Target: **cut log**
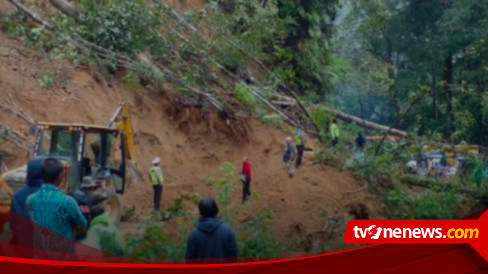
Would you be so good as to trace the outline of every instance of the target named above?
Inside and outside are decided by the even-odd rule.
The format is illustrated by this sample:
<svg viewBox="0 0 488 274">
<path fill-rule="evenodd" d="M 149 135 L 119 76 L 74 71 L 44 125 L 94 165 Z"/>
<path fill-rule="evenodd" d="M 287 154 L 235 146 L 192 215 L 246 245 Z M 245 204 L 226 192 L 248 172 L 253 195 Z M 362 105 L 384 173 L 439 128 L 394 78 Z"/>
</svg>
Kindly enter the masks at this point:
<svg viewBox="0 0 488 274">
<path fill-rule="evenodd" d="M 368 129 L 380 131 L 385 132 L 389 132 L 389 134 L 402 137 L 407 137 L 408 133 L 404 131 L 392 128 L 362 119 L 358 117 L 354 116 L 338 111 L 327 108 L 324 108 L 324 112 L 325 111 L 335 116 L 336 118 L 349 123 L 353 123 L 361 127 Z"/>
</svg>

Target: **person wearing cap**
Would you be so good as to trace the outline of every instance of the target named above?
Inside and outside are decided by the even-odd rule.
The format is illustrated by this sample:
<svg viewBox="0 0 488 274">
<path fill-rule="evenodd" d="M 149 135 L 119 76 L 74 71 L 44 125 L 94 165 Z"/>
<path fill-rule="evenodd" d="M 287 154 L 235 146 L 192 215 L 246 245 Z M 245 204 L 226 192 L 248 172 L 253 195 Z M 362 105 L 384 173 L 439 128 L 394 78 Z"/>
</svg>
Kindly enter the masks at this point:
<svg viewBox="0 0 488 274">
<path fill-rule="evenodd" d="M 163 185 L 164 179 L 162 170 L 160 166 L 161 161 L 160 157 L 156 157 L 152 162 L 152 166 L 149 173 L 154 192 L 154 210 L 159 211 L 160 209 L 160 205 L 163 187 Z"/>
<path fill-rule="evenodd" d="M 286 145 L 286 146 L 285 150 L 283 154 L 283 161 L 285 162 L 287 171 L 290 178 L 292 178 L 295 172 L 295 167 L 296 149 L 293 143 L 293 141 L 292 137 L 288 137 L 285 139 Z"/>
</svg>

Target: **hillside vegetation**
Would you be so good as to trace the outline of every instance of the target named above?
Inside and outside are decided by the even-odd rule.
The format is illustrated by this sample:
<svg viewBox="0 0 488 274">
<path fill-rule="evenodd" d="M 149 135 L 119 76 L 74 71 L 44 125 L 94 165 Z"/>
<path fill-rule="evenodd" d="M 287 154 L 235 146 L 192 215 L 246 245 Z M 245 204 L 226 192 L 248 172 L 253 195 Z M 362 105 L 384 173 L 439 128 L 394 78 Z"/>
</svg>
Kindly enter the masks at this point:
<svg viewBox="0 0 488 274">
<path fill-rule="evenodd" d="M 33 138 L 27 132 L 34 121 L 77 122 L 103 124 L 120 100 L 130 103 L 134 114 L 137 149 L 141 168 L 147 170 L 154 155 L 161 155 L 168 182 L 163 195 L 164 213 L 149 215 L 151 188 L 147 182 L 132 187 L 124 197 L 125 213 L 121 228 L 128 237 L 131 247 L 131 256 L 141 258 L 182 258 L 185 245 L 185 234 L 197 217 L 195 201 L 206 195 L 216 196 L 222 206 L 222 216 L 237 228 L 242 256 L 260 256 L 346 247 L 342 240 L 344 225 L 352 218 L 406 218 L 423 219 L 460 218 L 487 200 L 486 176 L 479 181 L 475 175 L 484 169 L 484 155 L 472 156 L 470 164 L 454 177 L 440 180 L 405 174 L 405 162 L 422 154 L 426 143 L 439 149 L 465 143 L 484 144 L 485 102 L 488 74 L 488 34 L 486 26 L 488 2 L 469 0 L 461 7 L 458 1 L 370 0 L 282 0 L 256 1 L 234 0 L 183 1 L 143 0 L 65 1 L 61 0 L 35 1 L 0 0 L 1 31 L 0 66 L 1 103 L 0 142 L 9 167 L 23 164 L 26 158 L 18 153 L 19 148 L 28 151 Z M 286 175 L 281 158 L 284 138 L 298 127 L 305 129 L 310 139 L 311 152 L 305 154 L 306 164 L 291 181 Z M 240 205 L 239 165 L 243 156 L 249 156 L 254 166 L 253 197 L 249 205 Z M 354 148 L 355 134 L 363 132 L 381 137 L 368 142 L 362 159 Z M 329 124 L 338 116 L 342 141 L 334 151 L 330 149 Z M 463 29 L 472 29 L 468 36 Z"/>
</svg>

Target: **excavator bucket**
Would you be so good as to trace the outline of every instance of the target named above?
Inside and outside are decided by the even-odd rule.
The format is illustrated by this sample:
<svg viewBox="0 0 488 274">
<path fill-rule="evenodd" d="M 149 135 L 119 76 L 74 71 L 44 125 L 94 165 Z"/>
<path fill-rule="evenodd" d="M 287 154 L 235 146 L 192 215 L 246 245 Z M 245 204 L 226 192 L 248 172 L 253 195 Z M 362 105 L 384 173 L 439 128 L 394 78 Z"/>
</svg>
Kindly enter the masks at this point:
<svg viewBox="0 0 488 274">
<path fill-rule="evenodd" d="M 23 166 L 5 173 L 0 176 L 0 204 L 5 205 L 10 205 L 10 200 L 13 195 L 14 191 L 21 188 L 25 185 L 27 174 L 27 166 Z"/>
</svg>

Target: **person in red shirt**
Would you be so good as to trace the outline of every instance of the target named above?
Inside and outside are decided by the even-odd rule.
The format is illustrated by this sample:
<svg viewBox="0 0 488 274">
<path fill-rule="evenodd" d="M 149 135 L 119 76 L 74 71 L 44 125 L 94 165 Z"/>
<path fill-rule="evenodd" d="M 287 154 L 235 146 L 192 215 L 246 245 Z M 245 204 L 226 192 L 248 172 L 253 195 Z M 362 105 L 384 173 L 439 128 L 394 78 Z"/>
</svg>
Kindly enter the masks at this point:
<svg viewBox="0 0 488 274">
<path fill-rule="evenodd" d="M 243 184 L 243 194 L 242 203 L 246 202 L 248 198 L 249 198 L 251 194 L 250 190 L 251 178 L 251 165 L 247 157 L 243 157 L 243 162 L 241 174 L 241 180 Z"/>
</svg>

